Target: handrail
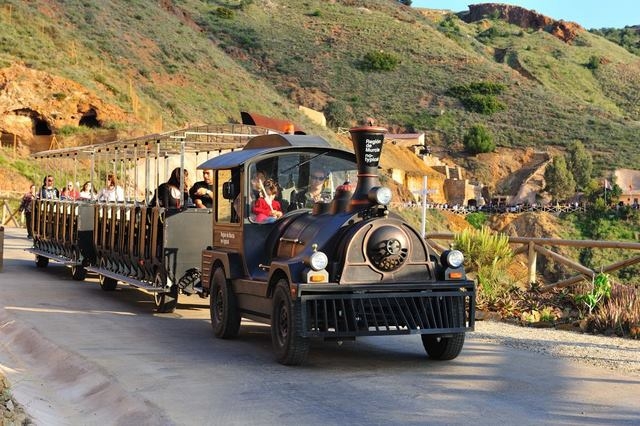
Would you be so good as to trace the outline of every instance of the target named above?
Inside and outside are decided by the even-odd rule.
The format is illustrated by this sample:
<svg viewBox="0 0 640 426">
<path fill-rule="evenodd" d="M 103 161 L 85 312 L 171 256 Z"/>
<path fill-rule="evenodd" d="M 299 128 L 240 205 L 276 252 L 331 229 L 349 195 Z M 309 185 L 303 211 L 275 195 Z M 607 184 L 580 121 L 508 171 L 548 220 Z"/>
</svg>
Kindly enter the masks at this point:
<svg viewBox="0 0 640 426">
<path fill-rule="evenodd" d="M 514 249 L 514 254 L 523 254 L 527 251 L 529 274 L 529 282 L 536 282 L 536 272 L 537 254 L 541 254 L 578 272 L 577 275 L 564 280 L 542 286 L 541 290 L 546 291 L 556 288 L 568 287 L 587 279 L 591 279 L 600 272 L 611 272 L 640 262 L 640 255 L 604 266 L 596 271 L 562 255 L 545 248 L 544 246 L 592 247 L 597 248 L 615 248 L 631 250 L 640 250 L 640 243 L 620 241 L 582 240 L 566 240 L 554 238 L 522 237 L 509 237 L 509 244 L 521 244 L 518 248 Z M 432 240 L 453 240 L 456 235 L 452 233 L 428 233 L 424 239 L 436 250 L 443 251 L 443 246 Z"/>
</svg>

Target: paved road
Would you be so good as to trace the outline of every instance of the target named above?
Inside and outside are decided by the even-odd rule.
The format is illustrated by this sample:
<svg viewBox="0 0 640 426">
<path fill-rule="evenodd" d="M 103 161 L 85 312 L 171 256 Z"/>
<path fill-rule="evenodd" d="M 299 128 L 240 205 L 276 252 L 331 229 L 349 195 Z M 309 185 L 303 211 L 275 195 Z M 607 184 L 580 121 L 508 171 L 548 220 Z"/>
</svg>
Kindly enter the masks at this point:
<svg viewBox="0 0 640 426">
<path fill-rule="evenodd" d="M 640 375 L 621 374 L 475 339 L 471 333 L 460 357 L 447 363 L 427 360 L 418 337 L 365 338 L 341 345 L 319 342 L 313 344 L 307 366 L 283 367 L 274 361 L 267 327 L 244 321 L 239 339 L 228 341 L 213 338 L 208 318 L 207 299 L 183 298 L 175 314 L 155 314 L 151 296 L 125 286 L 112 293 L 102 291 L 94 277 L 82 283 L 71 280 L 69 270 L 52 262 L 45 270 L 37 269 L 31 255 L 22 251 L 28 244 L 21 230 L 7 229 L 5 239 L 4 270 L 0 275 L 0 367 L 12 383 L 14 394 L 40 425 L 223 425 L 317 425 L 500 424 L 640 424 Z"/>
</svg>

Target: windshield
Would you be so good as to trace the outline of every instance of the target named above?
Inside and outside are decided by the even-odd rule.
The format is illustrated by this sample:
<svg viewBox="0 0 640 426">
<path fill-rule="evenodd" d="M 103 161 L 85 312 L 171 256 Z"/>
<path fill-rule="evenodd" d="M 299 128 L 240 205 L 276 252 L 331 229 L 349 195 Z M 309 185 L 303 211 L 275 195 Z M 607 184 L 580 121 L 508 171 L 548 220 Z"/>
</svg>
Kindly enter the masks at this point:
<svg viewBox="0 0 640 426">
<path fill-rule="evenodd" d="M 264 221 L 272 221 L 271 216 L 276 217 L 277 213 L 272 214 L 271 210 L 278 209 L 284 213 L 299 208 L 311 208 L 315 202 L 330 202 L 333 198 L 337 188 L 348 182 L 355 187 L 357 172 L 356 162 L 342 158 L 338 153 L 330 152 L 319 153 L 290 153 L 278 155 L 249 165 L 248 169 L 249 175 L 247 192 L 248 198 L 247 207 L 252 210 L 245 216 L 262 223 L 262 220 L 255 220 L 256 213 L 255 202 L 261 198 L 265 198 L 267 208 L 262 200 L 258 203 L 265 208 L 265 212 L 268 217 Z M 277 192 L 264 187 L 266 182 L 277 184 Z"/>
</svg>

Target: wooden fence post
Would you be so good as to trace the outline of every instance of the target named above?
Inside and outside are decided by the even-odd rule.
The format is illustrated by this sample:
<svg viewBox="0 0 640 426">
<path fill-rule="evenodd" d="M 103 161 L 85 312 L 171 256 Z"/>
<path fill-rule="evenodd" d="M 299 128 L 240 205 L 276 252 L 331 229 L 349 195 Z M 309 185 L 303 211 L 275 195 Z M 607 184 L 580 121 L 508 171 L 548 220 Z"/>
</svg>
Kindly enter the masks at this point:
<svg viewBox="0 0 640 426">
<path fill-rule="evenodd" d="M 3 265 L 4 247 L 4 233 L 5 231 L 4 226 L 0 226 L 0 272 L 4 271 L 3 270 Z"/>
<path fill-rule="evenodd" d="M 529 241 L 528 246 L 528 262 L 529 280 L 529 284 L 533 284 L 537 281 L 536 277 L 537 269 L 536 271 L 537 257 L 537 253 L 535 250 L 535 243 Z"/>
</svg>

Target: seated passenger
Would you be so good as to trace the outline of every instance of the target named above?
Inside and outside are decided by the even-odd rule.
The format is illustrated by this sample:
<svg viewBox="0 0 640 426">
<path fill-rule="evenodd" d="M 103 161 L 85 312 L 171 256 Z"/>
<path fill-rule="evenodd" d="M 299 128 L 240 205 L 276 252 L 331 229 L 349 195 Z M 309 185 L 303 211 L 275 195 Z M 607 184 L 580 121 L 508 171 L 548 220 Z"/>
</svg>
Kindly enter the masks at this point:
<svg viewBox="0 0 640 426">
<path fill-rule="evenodd" d="M 153 198 L 150 203 L 151 207 L 155 205 L 169 209 L 177 209 L 181 208 L 180 174 L 180 167 L 176 167 L 171 173 L 170 177 L 167 182 L 159 185 Z M 188 171 L 184 169 L 184 184 L 182 192 L 182 198 L 186 204 L 188 204 L 189 196 L 188 190 L 189 186 L 188 175 Z"/>
<path fill-rule="evenodd" d="M 39 196 L 42 199 L 59 199 L 59 193 L 58 189 L 54 185 L 54 179 L 52 175 L 48 175 L 43 179 L 43 184 L 40 191 Z"/>
<path fill-rule="evenodd" d="M 84 201 L 89 201 L 93 200 L 97 198 L 97 192 L 93 189 L 91 181 L 86 181 L 83 185 L 80 192 L 79 193 L 79 200 Z"/>
<path fill-rule="evenodd" d="M 105 202 L 125 202 L 125 196 L 123 188 L 119 184 L 116 175 L 113 173 L 108 173 L 106 180 L 106 186 L 102 189 L 98 195 L 98 201 Z"/>
<path fill-rule="evenodd" d="M 70 200 L 74 201 L 78 199 L 80 196 L 79 191 L 74 187 L 76 186 L 72 183 L 74 182 L 69 181 L 67 185 L 62 191 L 60 197 L 60 198 L 64 200 Z"/>
<path fill-rule="evenodd" d="M 252 208 L 252 212 L 255 216 L 255 220 L 260 223 L 265 223 L 272 222 L 281 217 L 283 214 L 280 203 L 275 199 L 277 195 L 278 191 L 277 183 L 271 179 L 267 179 L 260 190 L 260 196 L 253 203 Z"/>
<path fill-rule="evenodd" d="M 196 208 L 213 208 L 213 202 L 214 191 L 213 182 L 213 170 L 203 170 L 203 180 L 194 183 L 194 184 L 189 191 L 189 194 L 194 203 Z"/>
</svg>

